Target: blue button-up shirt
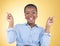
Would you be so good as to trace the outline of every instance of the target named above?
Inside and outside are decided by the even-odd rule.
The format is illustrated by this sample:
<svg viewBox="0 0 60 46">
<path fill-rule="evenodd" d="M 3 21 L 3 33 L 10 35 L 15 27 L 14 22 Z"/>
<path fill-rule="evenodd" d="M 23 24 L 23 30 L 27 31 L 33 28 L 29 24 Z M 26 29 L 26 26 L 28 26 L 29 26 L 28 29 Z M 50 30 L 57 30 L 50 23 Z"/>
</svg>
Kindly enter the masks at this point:
<svg viewBox="0 0 60 46">
<path fill-rule="evenodd" d="M 16 46 L 22 46 L 26 45 L 37 46 L 41 45 L 42 46 L 49 46 L 50 42 L 50 34 L 46 33 L 45 34 L 45 30 L 43 28 L 36 25 L 35 26 L 31 28 L 29 24 L 18 24 L 13 28 L 8 28 L 7 35 L 7 41 L 10 43 L 14 43 L 12 42 L 16 41 Z"/>
</svg>

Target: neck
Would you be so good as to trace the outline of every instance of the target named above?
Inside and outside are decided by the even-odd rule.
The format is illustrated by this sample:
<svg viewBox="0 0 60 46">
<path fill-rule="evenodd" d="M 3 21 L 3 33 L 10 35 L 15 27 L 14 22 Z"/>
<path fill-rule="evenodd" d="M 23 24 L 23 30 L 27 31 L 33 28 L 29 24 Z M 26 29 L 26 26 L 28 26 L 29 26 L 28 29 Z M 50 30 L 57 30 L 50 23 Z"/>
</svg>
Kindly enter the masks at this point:
<svg viewBox="0 0 60 46">
<path fill-rule="evenodd" d="M 28 23 L 31 27 L 31 28 L 35 26 L 35 23 Z"/>
</svg>

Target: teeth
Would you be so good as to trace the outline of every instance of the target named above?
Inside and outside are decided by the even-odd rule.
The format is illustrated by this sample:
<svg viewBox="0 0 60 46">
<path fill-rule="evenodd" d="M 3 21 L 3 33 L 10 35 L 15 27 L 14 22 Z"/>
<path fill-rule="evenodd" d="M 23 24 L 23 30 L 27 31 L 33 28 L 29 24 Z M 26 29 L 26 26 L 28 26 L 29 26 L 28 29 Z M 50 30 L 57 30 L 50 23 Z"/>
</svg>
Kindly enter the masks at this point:
<svg viewBox="0 0 60 46">
<path fill-rule="evenodd" d="M 31 21 L 33 18 L 30 18 Z"/>
<path fill-rule="evenodd" d="M 9 22 L 12 20 L 8 19 L 8 23 Z"/>
</svg>

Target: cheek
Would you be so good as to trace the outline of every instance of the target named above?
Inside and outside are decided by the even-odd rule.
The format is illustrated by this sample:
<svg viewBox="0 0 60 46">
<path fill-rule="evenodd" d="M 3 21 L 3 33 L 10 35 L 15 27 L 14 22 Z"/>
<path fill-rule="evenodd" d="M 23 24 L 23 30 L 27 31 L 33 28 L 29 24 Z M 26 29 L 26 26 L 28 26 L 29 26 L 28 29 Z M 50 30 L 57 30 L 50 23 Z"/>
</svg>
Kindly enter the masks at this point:
<svg viewBox="0 0 60 46">
<path fill-rule="evenodd" d="M 38 17 L 35 13 L 34 18 L 36 19 Z"/>
<path fill-rule="evenodd" d="M 25 15 L 25 19 L 28 19 L 30 17 L 27 15 Z"/>
</svg>

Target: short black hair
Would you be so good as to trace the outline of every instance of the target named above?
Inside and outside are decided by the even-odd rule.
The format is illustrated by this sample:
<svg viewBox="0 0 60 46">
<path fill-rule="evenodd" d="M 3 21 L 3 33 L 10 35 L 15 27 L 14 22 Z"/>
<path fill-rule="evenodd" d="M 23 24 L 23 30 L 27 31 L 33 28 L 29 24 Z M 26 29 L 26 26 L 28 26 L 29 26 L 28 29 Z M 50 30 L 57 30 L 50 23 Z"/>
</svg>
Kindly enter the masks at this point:
<svg viewBox="0 0 60 46">
<path fill-rule="evenodd" d="M 36 10 L 37 13 L 37 9 L 36 5 L 32 4 L 27 4 L 24 9 L 24 13 L 27 7 L 34 7 Z"/>
</svg>

